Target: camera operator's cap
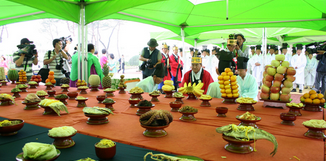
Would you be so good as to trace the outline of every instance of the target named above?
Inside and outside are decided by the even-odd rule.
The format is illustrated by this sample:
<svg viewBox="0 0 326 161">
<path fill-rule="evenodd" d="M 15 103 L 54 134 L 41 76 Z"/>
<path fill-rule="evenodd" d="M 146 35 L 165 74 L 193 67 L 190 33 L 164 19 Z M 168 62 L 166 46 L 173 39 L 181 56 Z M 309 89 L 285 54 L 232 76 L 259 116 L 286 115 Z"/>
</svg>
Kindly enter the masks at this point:
<svg viewBox="0 0 326 161">
<path fill-rule="evenodd" d="M 158 45 L 158 44 L 156 40 L 157 39 L 151 38 L 147 44 L 148 46 L 153 47 L 157 47 Z"/>
<path fill-rule="evenodd" d="M 164 78 L 165 72 L 163 69 L 163 64 L 161 63 L 159 64 L 157 64 L 154 71 L 152 75 L 154 76 L 155 74 L 155 76 L 160 78 Z"/>
<path fill-rule="evenodd" d="M 229 39 L 227 41 L 227 45 L 236 45 L 237 44 L 237 40 L 235 35 L 234 34 L 230 34 L 229 37 Z"/>
<path fill-rule="evenodd" d="M 192 57 L 191 63 L 202 63 L 202 58 L 200 57 L 194 56 L 196 57 Z"/>
<path fill-rule="evenodd" d="M 172 49 L 174 50 L 178 50 L 178 47 L 174 45 Z"/>
<path fill-rule="evenodd" d="M 182 52 L 184 50 L 181 48 L 179 48 L 179 51 Z"/>
<path fill-rule="evenodd" d="M 263 46 L 259 45 L 256 45 L 256 50 L 261 50 L 261 47 Z"/>
<path fill-rule="evenodd" d="M 247 63 L 249 59 L 250 58 L 244 57 L 237 57 L 237 69 L 247 69 Z"/>
<path fill-rule="evenodd" d="M 190 51 L 194 51 L 194 48 L 192 47 L 189 48 Z"/>
<path fill-rule="evenodd" d="M 162 47 L 163 49 L 167 49 L 168 47 L 166 43 L 164 43 L 166 42 L 162 43 Z"/>
<path fill-rule="evenodd" d="M 301 44 L 297 44 L 296 46 L 297 50 L 302 50 L 303 49 L 303 45 Z"/>
<path fill-rule="evenodd" d="M 21 45 L 27 43 L 33 43 L 33 41 L 28 40 L 30 39 L 24 38 L 22 39 L 21 40 Z"/>
<path fill-rule="evenodd" d="M 237 39 L 238 36 L 241 36 L 244 40 L 245 43 L 246 39 L 245 39 L 243 34 L 240 33 L 235 35 L 235 39 Z"/>
<path fill-rule="evenodd" d="M 250 49 L 253 50 L 255 49 L 255 46 L 251 46 Z"/>
</svg>

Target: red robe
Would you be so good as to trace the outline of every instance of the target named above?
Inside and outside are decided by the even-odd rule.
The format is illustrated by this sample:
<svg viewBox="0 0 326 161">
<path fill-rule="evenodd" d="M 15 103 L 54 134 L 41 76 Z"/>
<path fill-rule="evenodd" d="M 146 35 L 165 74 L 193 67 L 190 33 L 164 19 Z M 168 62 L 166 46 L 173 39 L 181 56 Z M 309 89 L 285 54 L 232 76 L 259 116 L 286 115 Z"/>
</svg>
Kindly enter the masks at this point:
<svg viewBox="0 0 326 161">
<path fill-rule="evenodd" d="M 167 63 L 166 65 L 166 62 L 169 58 L 168 54 L 166 59 L 163 53 L 160 54 L 162 55 L 161 64 L 162 62 L 164 66 L 164 70 L 166 71 L 164 71 L 166 74 L 163 79 L 163 83 L 165 80 L 171 80 L 171 76 L 169 72 L 170 72 L 166 67 Z"/>
<path fill-rule="evenodd" d="M 208 88 L 210 83 L 214 82 L 214 81 L 211 76 L 210 73 L 203 69 L 202 70 L 202 78 L 201 80 L 203 84 L 204 82 L 203 88 L 202 86 L 202 90 L 204 90 L 204 94 L 206 94 Z M 192 71 L 191 69 L 190 71 L 186 72 L 183 78 L 181 85 L 181 87 L 183 87 L 185 82 L 188 84 L 191 80 L 190 75 Z M 192 81 L 191 85 L 193 83 Z"/>
<path fill-rule="evenodd" d="M 169 61 L 171 69 L 171 74 L 174 76 L 172 77 L 176 77 L 177 70 L 179 62 L 177 62 L 176 61 L 174 54 L 171 54 L 169 58 Z M 178 79 L 176 80 L 181 81 L 182 76 L 182 72 L 181 68 L 179 68 L 178 77 Z M 179 56 L 178 57 L 178 61 L 180 61 L 181 66 L 183 67 L 183 62 Z"/>
</svg>

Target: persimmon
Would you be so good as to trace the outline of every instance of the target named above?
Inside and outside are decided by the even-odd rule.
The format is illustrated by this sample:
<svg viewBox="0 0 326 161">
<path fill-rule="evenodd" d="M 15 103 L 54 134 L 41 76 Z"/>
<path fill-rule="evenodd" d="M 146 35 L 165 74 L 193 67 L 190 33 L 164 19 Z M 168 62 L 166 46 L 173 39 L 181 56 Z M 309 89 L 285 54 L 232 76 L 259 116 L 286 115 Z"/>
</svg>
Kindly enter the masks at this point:
<svg viewBox="0 0 326 161">
<path fill-rule="evenodd" d="M 54 76 L 53 75 L 49 75 L 48 78 L 48 79 L 53 80 L 54 78 Z"/>
<path fill-rule="evenodd" d="M 34 79 L 35 82 L 39 82 L 38 81 L 37 77 L 36 79 Z"/>
<path fill-rule="evenodd" d="M 49 78 L 48 80 L 47 78 L 45 82 L 47 83 L 50 82 Z"/>
<path fill-rule="evenodd" d="M 55 78 L 54 80 L 53 78 L 51 81 L 52 84 L 55 84 L 56 82 Z"/>
<path fill-rule="evenodd" d="M 225 68 L 225 72 L 232 72 L 230 68 Z"/>
<path fill-rule="evenodd" d="M 36 76 L 39 80 L 41 77 L 41 75 L 36 75 Z"/>
<path fill-rule="evenodd" d="M 49 71 L 49 75 L 54 75 L 54 72 L 53 71 Z"/>
</svg>

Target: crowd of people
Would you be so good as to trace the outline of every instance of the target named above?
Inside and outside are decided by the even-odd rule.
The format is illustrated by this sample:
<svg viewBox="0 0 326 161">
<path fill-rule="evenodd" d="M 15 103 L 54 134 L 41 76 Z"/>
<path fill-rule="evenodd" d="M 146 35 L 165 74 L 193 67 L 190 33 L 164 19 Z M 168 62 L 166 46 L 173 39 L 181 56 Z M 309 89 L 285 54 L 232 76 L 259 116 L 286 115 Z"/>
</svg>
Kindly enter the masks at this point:
<svg viewBox="0 0 326 161">
<path fill-rule="evenodd" d="M 325 93 L 326 73 L 326 68 L 324 64 L 326 63 L 326 51 L 322 50 L 315 50 L 301 44 L 296 44 L 289 53 L 288 50 L 289 46 L 287 43 L 283 43 L 280 49 L 277 45 L 267 45 L 266 54 L 262 54 L 262 45 L 250 46 L 243 44 L 246 40 L 243 34 L 230 34 L 227 44 L 226 49 L 221 49 L 214 46 L 211 51 L 204 45 L 200 53 L 199 49 L 189 48 L 191 54 L 183 56 L 183 49 L 176 46 L 172 48 L 173 52 L 169 52 L 170 47 L 165 43 L 162 44 L 162 50 L 156 49 L 159 45 L 155 39 L 150 39 L 147 45 L 142 51 L 139 60 L 143 62 L 140 67 L 144 80 L 135 85 L 140 87 L 151 86 L 144 92 L 151 92 L 154 90 L 158 90 L 163 93 L 162 87 L 165 80 L 173 80 L 175 88 L 181 87 L 186 83 L 196 84 L 200 81 L 204 83 L 203 89 L 205 94 L 211 95 L 212 97 L 221 98 L 221 94 L 217 78 L 226 68 L 230 68 L 233 73 L 237 76 L 237 80 L 239 87 L 239 94 L 243 97 L 250 97 L 257 100 L 258 91 L 262 85 L 263 75 L 266 65 L 270 65 L 276 54 L 281 54 L 285 55 L 285 61 L 289 62 L 290 66 L 296 70 L 296 79 L 294 83 L 292 92 L 297 92 L 298 87 L 301 94 L 304 88 L 308 88 L 313 89 L 318 92 Z M 183 60 L 188 62 L 184 64 Z M 313 54 L 317 54 L 316 58 Z"/>
<path fill-rule="evenodd" d="M 78 43 L 74 49 L 75 51 L 71 56 L 68 52 L 72 39 L 61 38 L 55 39 L 52 41 L 53 49 L 48 51 L 44 55 L 43 62 L 39 62 L 44 66 L 38 73 L 34 73 L 32 69 L 32 65 L 38 65 L 38 53 L 35 49 L 33 42 L 26 38 L 23 38 L 18 46 L 19 49 L 13 54 L 13 62 L 16 70 L 20 70 L 22 69 L 26 72 L 27 80 L 31 79 L 32 75 L 36 74 L 40 74 L 44 83 L 45 83 L 47 77 L 48 71 L 54 71 L 55 85 L 60 85 L 60 80 L 63 78 L 70 78 L 70 86 L 76 86 L 75 82 L 77 81 L 78 77 L 78 71 L 82 74 L 80 68 L 78 68 Z M 102 49 L 102 55 L 98 56 L 97 52 L 93 44 L 88 44 L 87 49 L 87 57 L 86 57 L 88 68 L 88 72 L 87 78 L 92 74 L 96 74 L 103 78 L 103 74 L 102 72 L 104 64 L 107 64 L 110 73 L 117 73 L 121 71 L 125 74 L 125 64 L 124 55 L 117 61 L 112 53 L 108 55 L 106 49 Z M 6 62 L 5 56 L 1 56 L 0 67 L 3 67 L 7 72 L 9 69 L 8 62 Z"/>
</svg>

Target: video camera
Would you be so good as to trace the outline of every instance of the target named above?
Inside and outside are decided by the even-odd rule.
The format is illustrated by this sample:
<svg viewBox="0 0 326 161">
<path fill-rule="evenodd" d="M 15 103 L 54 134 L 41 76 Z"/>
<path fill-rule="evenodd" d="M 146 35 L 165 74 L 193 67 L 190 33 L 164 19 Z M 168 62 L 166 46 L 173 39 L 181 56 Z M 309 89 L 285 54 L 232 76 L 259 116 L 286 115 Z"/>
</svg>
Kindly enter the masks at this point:
<svg viewBox="0 0 326 161">
<path fill-rule="evenodd" d="M 324 42 L 317 42 L 311 43 L 307 45 L 306 46 L 306 50 L 309 50 L 313 53 L 317 53 L 318 50 L 321 50 L 326 51 L 326 43 L 325 43 L 326 41 L 322 41 Z"/>
<path fill-rule="evenodd" d="M 69 37 L 63 37 L 59 38 L 62 42 L 63 46 L 62 49 L 66 49 L 65 48 L 67 44 L 67 41 L 72 42 L 73 41 L 71 37 L 71 35 L 67 36 Z"/>
<path fill-rule="evenodd" d="M 28 58 L 31 58 L 35 55 L 37 54 L 36 46 L 34 44 L 30 44 L 26 45 L 27 44 L 23 44 L 21 45 L 17 45 L 17 46 L 22 52 L 20 54 L 22 53 L 26 55 L 25 56 Z"/>
</svg>

